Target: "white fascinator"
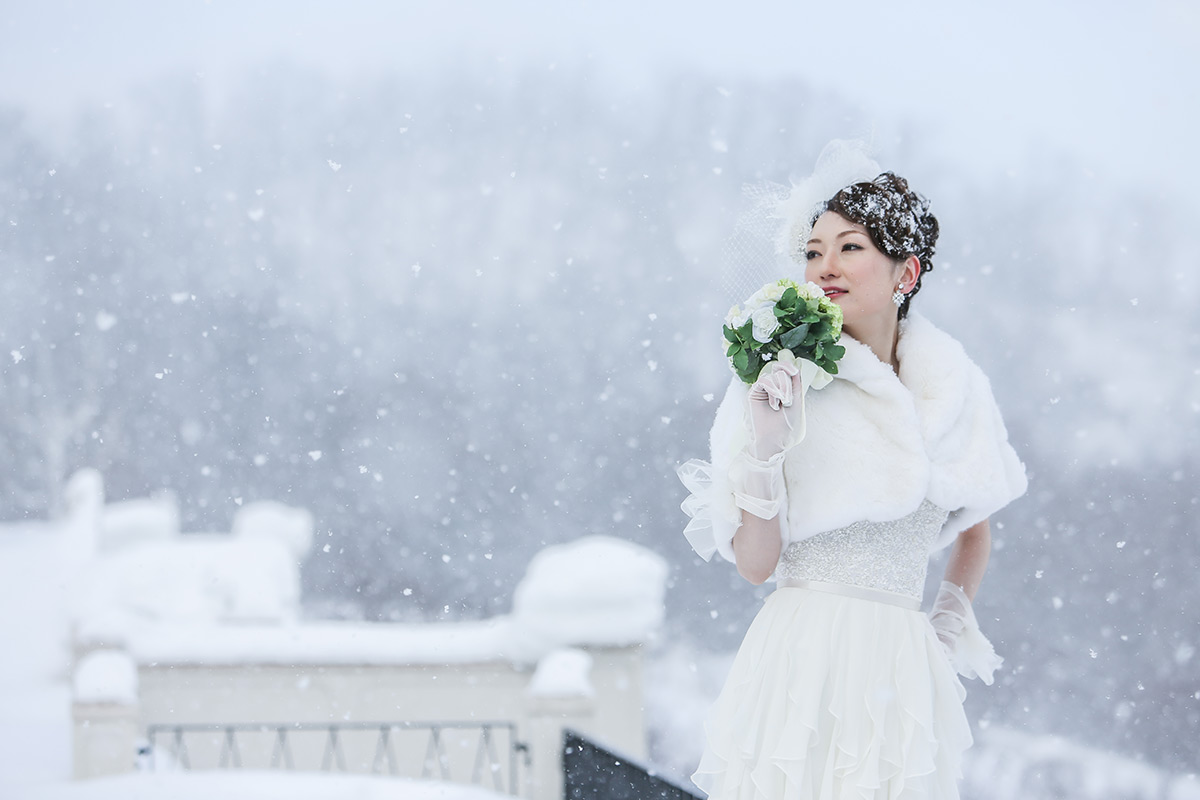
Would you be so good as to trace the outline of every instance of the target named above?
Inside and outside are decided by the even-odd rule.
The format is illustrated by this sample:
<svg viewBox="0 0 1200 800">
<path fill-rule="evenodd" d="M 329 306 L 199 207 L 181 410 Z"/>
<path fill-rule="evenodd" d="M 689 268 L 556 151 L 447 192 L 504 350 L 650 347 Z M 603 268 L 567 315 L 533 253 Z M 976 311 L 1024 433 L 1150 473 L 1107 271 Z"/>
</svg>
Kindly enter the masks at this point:
<svg viewBox="0 0 1200 800">
<path fill-rule="evenodd" d="M 764 284 L 786 276 L 803 282 L 803 250 L 810 236 L 812 221 L 827 200 L 847 186 L 876 178 L 883 171 L 870 155 L 865 141 L 836 139 L 829 142 L 822 150 L 810 175 L 787 186 L 769 182 L 747 185 L 743 191 L 751 207 L 739 217 L 735 230 L 727 245 L 724 287 L 731 302 L 739 302 Z"/>
</svg>

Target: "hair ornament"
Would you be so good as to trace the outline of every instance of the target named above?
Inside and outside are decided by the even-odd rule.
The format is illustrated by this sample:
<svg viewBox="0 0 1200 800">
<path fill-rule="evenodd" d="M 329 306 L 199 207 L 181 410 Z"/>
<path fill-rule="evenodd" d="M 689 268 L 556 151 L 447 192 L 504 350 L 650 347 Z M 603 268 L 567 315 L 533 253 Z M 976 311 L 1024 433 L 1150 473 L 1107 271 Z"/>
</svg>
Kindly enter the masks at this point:
<svg viewBox="0 0 1200 800">
<path fill-rule="evenodd" d="M 878 163 L 867 154 L 866 143 L 861 140 L 848 140 L 836 139 L 830 141 L 821 151 L 812 174 L 798 182 L 793 182 L 791 190 L 778 206 L 777 217 L 783 221 L 776 244 L 776 251 L 803 265 L 805 261 L 804 253 L 815 218 L 823 212 L 826 201 L 843 189 L 858 183 L 873 181 L 882 171 Z"/>
</svg>

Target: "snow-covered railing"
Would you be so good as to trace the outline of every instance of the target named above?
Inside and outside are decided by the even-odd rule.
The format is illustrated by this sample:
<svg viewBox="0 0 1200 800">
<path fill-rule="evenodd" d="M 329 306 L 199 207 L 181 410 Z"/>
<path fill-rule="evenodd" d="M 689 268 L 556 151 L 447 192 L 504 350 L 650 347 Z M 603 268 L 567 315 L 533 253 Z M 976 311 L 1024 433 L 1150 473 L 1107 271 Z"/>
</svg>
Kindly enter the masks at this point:
<svg viewBox="0 0 1200 800">
<path fill-rule="evenodd" d="M 133 770 L 137 742 L 155 731 L 154 758 L 172 759 L 169 730 L 187 733 L 186 760 L 193 765 L 272 764 L 285 764 L 289 752 L 298 768 L 337 768 L 366 774 L 383 768 L 376 755 L 384 736 L 400 750 L 433 749 L 434 765 L 445 754 L 478 752 L 479 742 L 437 721 L 504 721 L 514 733 L 501 746 L 529 743 L 518 770 L 487 765 L 488 775 L 534 800 L 562 798 L 562 729 L 576 728 L 642 758 L 646 752 L 641 650 L 661 623 L 666 566 L 658 556 L 628 542 L 592 536 L 542 551 L 515 590 L 512 613 L 484 620 L 420 625 L 290 620 L 285 601 L 274 618 L 247 574 L 227 576 L 217 602 L 195 600 L 200 577 L 230 560 L 226 541 L 194 539 L 181 545 L 129 545 L 94 566 L 95 602 L 74 620 L 74 774 L 81 779 Z M 416 729 L 379 731 L 380 717 L 439 727 L 439 732 L 402 749 L 395 739 Z M 448 774 L 434 774 L 415 756 L 388 773 L 472 782 L 472 762 Z M 290 733 L 280 742 L 279 727 L 308 730 L 312 741 L 303 745 Z M 172 604 L 154 604 L 171 587 L 187 587 Z M 282 721 L 263 732 L 261 720 Z M 144 592 L 127 589 L 137 578 Z"/>
<path fill-rule="evenodd" d="M 219 724 L 157 724 L 148 726 L 144 762 L 150 770 L 241 769 L 351 771 L 471 783 L 517 796 L 520 790 L 519 762 L 528 767 L 528 745 L 518 739 L 516 725 L 502 721 L 437 721 L 419 722 L 396 721 L 390 722 L 293 723 L 246 722 Z M 471 765 L 469 777 L 464 769 L 466 759 Z M 315 759 L 320 750 L 319 768 Z"/>
</svg>

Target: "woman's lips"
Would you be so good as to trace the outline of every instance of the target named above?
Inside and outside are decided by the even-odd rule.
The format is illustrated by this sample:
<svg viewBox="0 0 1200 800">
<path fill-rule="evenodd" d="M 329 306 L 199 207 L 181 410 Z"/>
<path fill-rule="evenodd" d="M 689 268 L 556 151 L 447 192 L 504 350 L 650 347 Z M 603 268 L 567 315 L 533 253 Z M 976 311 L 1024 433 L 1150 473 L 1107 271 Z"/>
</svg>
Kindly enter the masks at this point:
<svg viewBox="0 0 1200 800">
<path fill-rule="evenodd" d="M 832 297 L 838 295 L 847 294 L 846 290 L 836 287 L 826 287 L 824 290 L 826 297 Z"/>
</svg>

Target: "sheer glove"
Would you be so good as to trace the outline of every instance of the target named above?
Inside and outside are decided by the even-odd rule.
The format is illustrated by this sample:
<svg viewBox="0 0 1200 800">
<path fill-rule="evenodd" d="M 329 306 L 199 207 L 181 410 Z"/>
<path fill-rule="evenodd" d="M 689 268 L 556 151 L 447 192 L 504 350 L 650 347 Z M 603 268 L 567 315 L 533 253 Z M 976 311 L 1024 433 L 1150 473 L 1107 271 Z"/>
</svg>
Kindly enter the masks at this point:
<svg viewBox="0 0 1200 800">
<path fill-rule="evenodd" d="M 783 459 L 786 451 L 803 437 L 803 397 L 799 368 L 793 358 L 784 357 L 765 366 L 758 379 L 748 392 L 747 420 L 750 431 L 750 442 L 731 466 L 730 478 L 737 507 L 764 519 L 773 519 L 779 514 L 782 526 L 784 517 L 778 512 L 786 506 L 786 492 L 783 474 Z"/>
<path fill-rule="evenodd" d="M 732 462 L 730 470 L 730 483 L 734 493 L 734 500 L 737 507 L 766 520 L 773 519 L 786 504 L 786 487 L 783 474 L 783 452 L 765 461 L 756 458 L 744 451 Z"/>
<path fill-rule="evenodd" d="M 1003 663 L 1003 659 L 996 654 L 990 642 L 981 632 L 970 602 L 960 586 L 943 580 L 929 615 L 929 620 L 952 665 L 959 674 L 966 678 L 979 677 L 985 684 L 992 685 L 994 671 Z"/>
<path fill-rule="evenodd" d="M 783 358 L 766 365 L 748 392 L 748 411 L 751 439 L 748 449 L 750 455 L 761 461 L 771 460 L 799 442 L 804 437 L 804 400 L 799 367 L 794 359 Z"/>
</svg>

